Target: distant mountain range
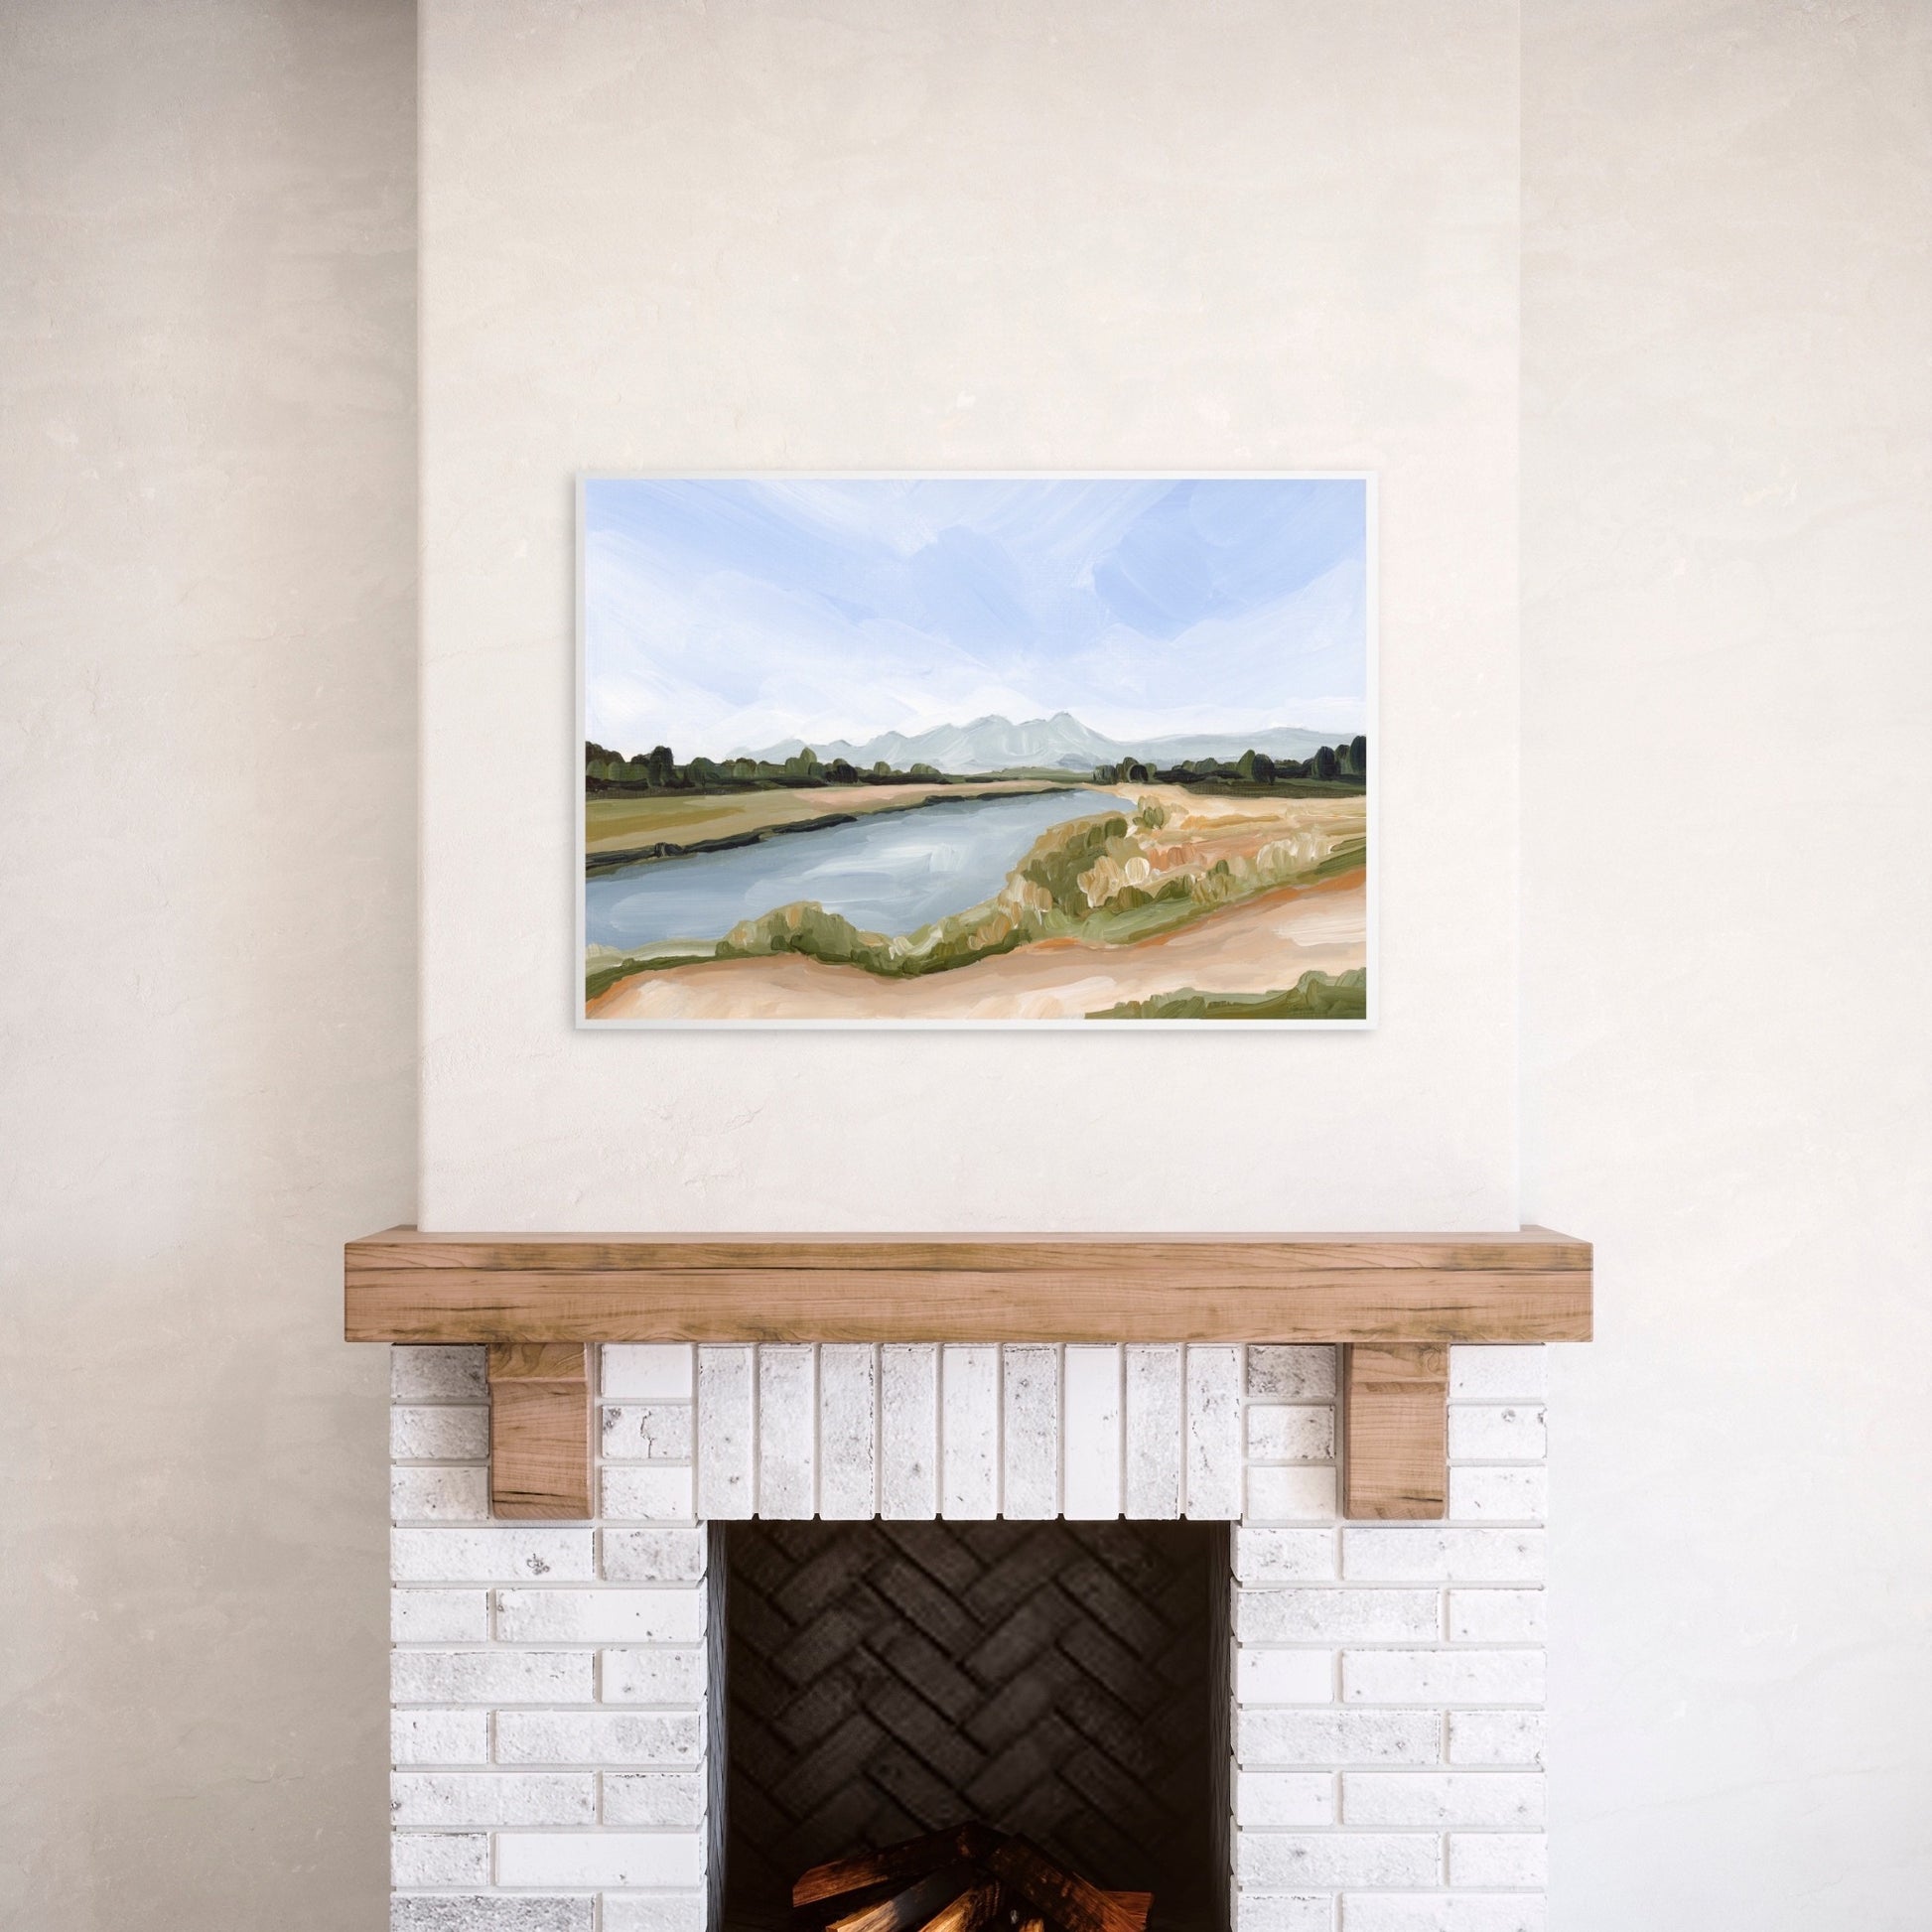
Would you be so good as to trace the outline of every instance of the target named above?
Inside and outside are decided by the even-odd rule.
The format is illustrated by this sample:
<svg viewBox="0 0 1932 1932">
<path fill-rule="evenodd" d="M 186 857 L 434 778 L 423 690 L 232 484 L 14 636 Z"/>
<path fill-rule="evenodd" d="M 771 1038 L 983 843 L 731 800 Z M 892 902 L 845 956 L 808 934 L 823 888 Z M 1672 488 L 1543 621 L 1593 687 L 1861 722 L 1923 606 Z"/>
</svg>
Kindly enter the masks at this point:
<svg viewBox="0 0 1932 1932">
<path fill-rule="evenodd" d="M 860 744 L 840 740 L 811 742 L 811 748 L 822 760 L 842 758 L 863 768 L 883 759 L 898 770 L 920 761 L 950 773 L 976 774 L 1018 767 L 1045 767 L 1084 771 L 1131 757 L 1167 764 L 1190 759 L 1234 759 L 1250 749 L 1276 758 L 1309 759 L 1322 745 L 1344 742 L 1352 733 L 1325 734 L 1302 728 L 1273 725 L 1247 734 L 1184 734 L 1128 742 L 1104 737 L 1064 710 L 1051 717 L 1015 723 L 1001 716 L 984 717 L 964 726 L 941 726 L 910 737 L 894 731 Z M 803 750 L 806 741 L 794 738 L 748 754 L 777 763 Z"/>
</svg>

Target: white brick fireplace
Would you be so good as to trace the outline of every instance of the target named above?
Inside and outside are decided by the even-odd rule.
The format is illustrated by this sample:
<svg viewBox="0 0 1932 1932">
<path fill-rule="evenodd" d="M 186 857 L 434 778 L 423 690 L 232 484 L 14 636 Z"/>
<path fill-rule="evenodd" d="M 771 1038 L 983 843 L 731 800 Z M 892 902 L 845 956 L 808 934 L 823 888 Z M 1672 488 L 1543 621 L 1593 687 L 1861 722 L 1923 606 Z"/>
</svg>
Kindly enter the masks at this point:
<svg viewBox="0 0 1932 1932">
<path fill-rule="evenodd" d="M 1312 1345 L 608 1344 L 597 1351 L 596 1516 L 584 1523 L 491 1521 L 483 1348 L 398 1345 L 392 1361 L 395 1932 L 705 1932 L 710 1903 L 708 1735 L 706 1524 L 744 1518 L 1188 1518 L 1231 1522 L 1231 1917 L 1238 1932 L 1539 1932 L 1542 1927 L 1544 1348 L 1458 1345 L 1450 1353 L 1448 1521 L 1343 1523 L 1336 1512 L 1336 1350 Z"/>
</svg>

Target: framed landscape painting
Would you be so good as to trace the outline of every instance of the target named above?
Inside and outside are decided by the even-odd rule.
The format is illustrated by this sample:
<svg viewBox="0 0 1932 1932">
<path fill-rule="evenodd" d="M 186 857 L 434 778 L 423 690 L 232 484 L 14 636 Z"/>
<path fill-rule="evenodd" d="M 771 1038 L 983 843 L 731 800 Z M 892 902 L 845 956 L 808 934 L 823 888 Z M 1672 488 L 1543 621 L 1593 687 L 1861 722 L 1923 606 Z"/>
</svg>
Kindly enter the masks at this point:
<svg viewBox="0 0 1932 1932">
<path fill-rule="evenodd" d="M 584 1026 L 805 1025 L 1363 1028 L 1374 1019 L 1374 493 L 1369 476 L 588 477 L 579 483 L 579 641 L 584 790 L 578 895 Z"/>
</svg>

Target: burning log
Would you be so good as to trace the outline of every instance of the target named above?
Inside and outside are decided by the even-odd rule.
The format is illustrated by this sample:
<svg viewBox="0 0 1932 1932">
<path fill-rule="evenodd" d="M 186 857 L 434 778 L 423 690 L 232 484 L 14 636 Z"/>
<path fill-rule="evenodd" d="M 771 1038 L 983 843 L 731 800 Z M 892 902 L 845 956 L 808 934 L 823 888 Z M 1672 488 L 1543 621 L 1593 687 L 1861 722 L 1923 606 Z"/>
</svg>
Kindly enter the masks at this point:
<svg viewBox="0 0 1932 1932">
<path fill-rule="evenodd" d="M 985 1875 L 972 1865 L 953 1865 L 917 1880 L 911 1885 L 852 1913 L 832 1919 L 828 1932 L 920 1932 L 921 1927 L 933 1932 L 957 1932 L 957 1928 L 941 1927 L 940 1920 L 949 1909 L 970 1892 Z"/>
<path fill-rule="evenodd" d="M 988 1854 L 986 1863 L 1003 1885 L 1059 1932 L 1141 1932 L 1133 1915 L 1111 1895 L 1054 1863 L 1023 1836 L 1007 1837 Z"/>
<path fill-rule="evenodd" d="M 986 1932 L 997 1925 L 999 1932 L 1145 1932 L 1153 1894 L 1105 1891 L 1053 1861 L 1030 1840 L 970 1824 L 809 1868 L 792 1885 L 792 1903 L 799 1922 L 824 1926 L 826 1932 Z"/>
<path fill-rule="evenodd" d="M 909 1881 L 956 1863 L 983 1861 L 999 1842 L 1001 1836 L 978 1824 L 968 1824 L 812 1867 L 795 1880 L 792 1890 L 793 1906 L 805 1906 L 885 1883 Z"/>
</svg>

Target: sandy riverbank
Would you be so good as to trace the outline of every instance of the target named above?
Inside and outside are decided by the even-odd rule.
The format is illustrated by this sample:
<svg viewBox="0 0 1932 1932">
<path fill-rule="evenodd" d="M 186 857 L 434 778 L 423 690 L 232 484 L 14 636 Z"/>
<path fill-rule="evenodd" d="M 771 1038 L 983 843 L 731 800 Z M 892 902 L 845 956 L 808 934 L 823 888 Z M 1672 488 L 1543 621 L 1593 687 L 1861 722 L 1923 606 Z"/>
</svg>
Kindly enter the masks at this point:
<svg viewBox="0 0 1932 1932">
<path fill-rule="evenodd" d="M 1367 965 L 1367 910 L 1363 873 L 1354 871 L 1311 887 L 1281 889 L 1192 921 L 1172 933 L 1124 947 L 1055 939 L 924 977 L 897 980 L 794 955 L 705 961 L 625 979 L 591 1003 L 586 1016 L 594 1020 L 1068 1020 L 1185 986 L 1213 992 L 1260 992 L 1291 987 L 1309 970 L 1334 974 Z"/>
</svg>

